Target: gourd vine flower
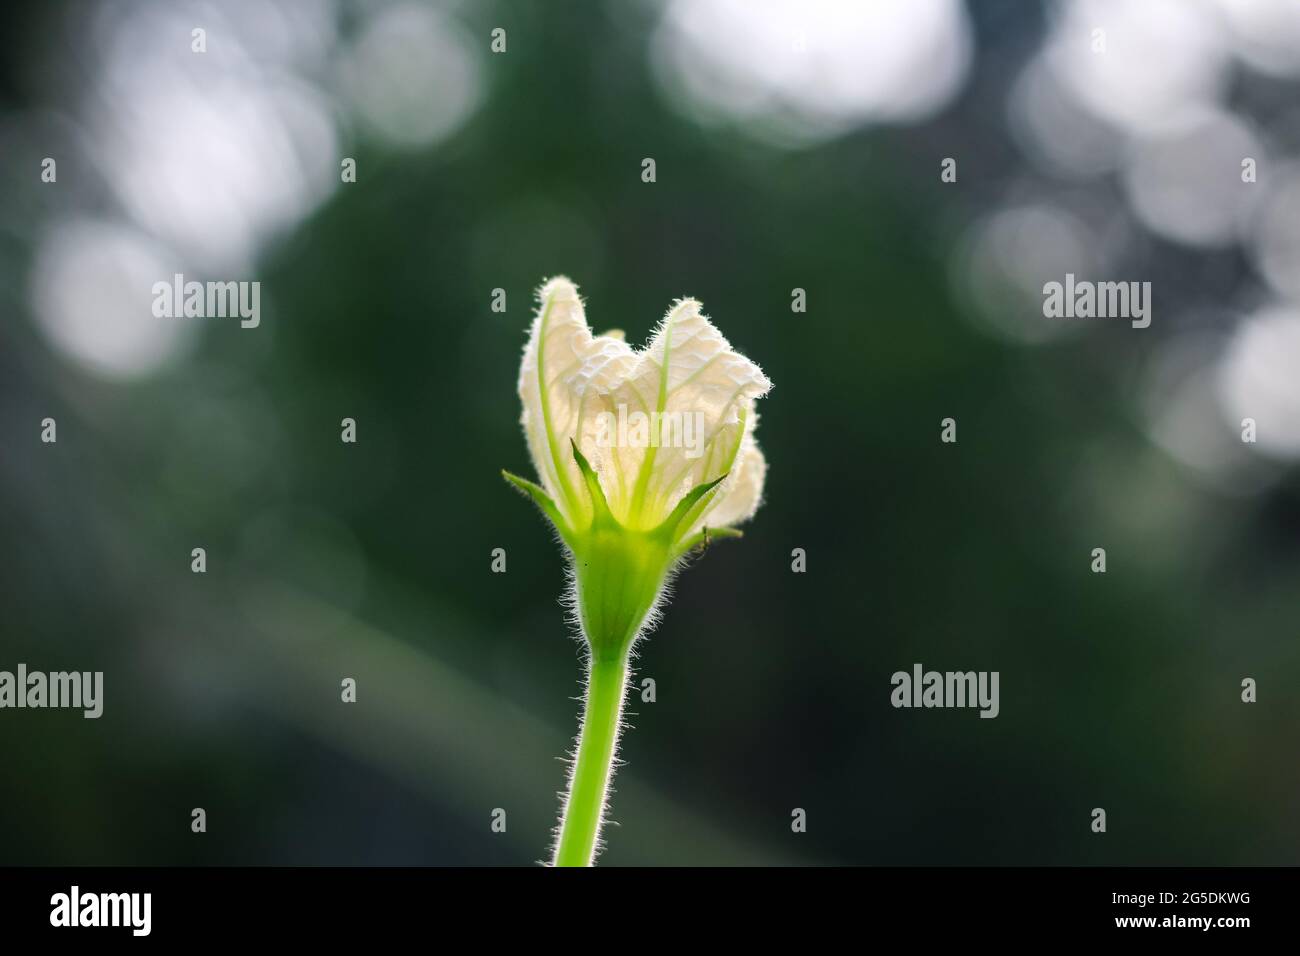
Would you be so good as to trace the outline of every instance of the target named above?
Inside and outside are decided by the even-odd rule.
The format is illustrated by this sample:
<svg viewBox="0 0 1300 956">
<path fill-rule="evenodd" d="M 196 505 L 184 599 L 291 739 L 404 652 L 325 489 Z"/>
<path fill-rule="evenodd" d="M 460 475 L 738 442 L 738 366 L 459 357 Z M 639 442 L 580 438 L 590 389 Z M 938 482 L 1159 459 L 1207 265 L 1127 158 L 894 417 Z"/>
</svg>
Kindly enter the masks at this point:
<svg viewBox="0 0 1300 956">
<path fill-rule="evenodd" d="M 760 503 L 767 464 L 755 441 L 755 401 L 772 387 L 758 365 L 734 351 L 691 298 L 676 301 L 643 350 L 632 350 L 619 331 L 593 336 L 575 285 L 558 276 L 543 285 L 518 379 L 527 442 L 540 484 L 503 471 L 505 477 L 539 506 L 563 542 L 571 573 L 571 608 L 588 652 L 584 713 L 553 855 L 554 866 L 591 865 L 598 850 L 633 644 L 656 621 L 668 584 L 688 554 L 719 538 L 741 536 L 734 526 L 752 517 Z"/>
</svg>

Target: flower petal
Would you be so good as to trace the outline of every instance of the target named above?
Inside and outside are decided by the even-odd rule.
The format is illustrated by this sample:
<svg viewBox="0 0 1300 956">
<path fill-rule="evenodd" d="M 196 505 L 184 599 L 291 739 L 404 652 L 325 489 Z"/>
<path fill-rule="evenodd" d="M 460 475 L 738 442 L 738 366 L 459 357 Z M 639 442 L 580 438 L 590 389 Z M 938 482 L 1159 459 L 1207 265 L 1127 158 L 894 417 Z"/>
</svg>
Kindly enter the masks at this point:
<svg viewBox="0 0 1300 956">
<path fill-rule="evenodd" d="M 749 427 L 746 420 L 754 400 L 772 387 L 757 365 L 735 351 L 701 311 L 698 301 L 684 298 L 673 306 L 645 350 L 636 354 L 636 365 L 627 381 L 610 395 L 606 405 L 621 414 L 641 413 L 649 418 L 650 447 L 619 447 L 607 458 L 613 466 L 605 472 L 606 488 L 614 513 L 635 526 L 652 526 L 662 519 L 690 489 L 730 472 Z"/>
<path fill-rule="evenodd" d="M 539 293 L 539 304 L 521 366 L 518 389 L 523 407 L 522 421 L 533 461 L 543 485 L 570 522 L 591 512 L 579 469 L 572 455 L 570 440 L 579 436 L 589 397 L 608 390 L 625 377 L 633 365 L 633 352 L 623 341 L 611 336 L 592 336 L 577 289 L 566 277 L 556 277 L 547 282 Z"/>
<path fill-rule="evenodd" d="M 706 525 L 711 528 L 732 527 L 747 520 L 755 514 L 761 502 L 767 467 L 765 459 L 759 448 L 750 442 L 745 449 L 732 473 L 720 488 L 712 506 L 695 521 L 691 533 L 699 532 Z"/>
<path fill-rule="evenodd" d="M 752 442 L 754 400 L 772 387 L 757 365 L 735 352 L 691 298 L 675 303 L 644 350 L 632 351 L 618 331 L 592 336 L 576 287 L 562 276 L 545 283 L 520 370 L 519 389 L 528 444 L 542 484 L 566 519 L 576 528 L 592 518 L 592 499 L 570 447 L 571 439 L 590 462 L 615 518 L 633 528 L 655 528 L 691 489 L 728 475 L 721 486 L 694 507 L 683 526 L 700 524 L 704 512 L 717 506 L 738 482 L 741 455 Z"/>
</svg>

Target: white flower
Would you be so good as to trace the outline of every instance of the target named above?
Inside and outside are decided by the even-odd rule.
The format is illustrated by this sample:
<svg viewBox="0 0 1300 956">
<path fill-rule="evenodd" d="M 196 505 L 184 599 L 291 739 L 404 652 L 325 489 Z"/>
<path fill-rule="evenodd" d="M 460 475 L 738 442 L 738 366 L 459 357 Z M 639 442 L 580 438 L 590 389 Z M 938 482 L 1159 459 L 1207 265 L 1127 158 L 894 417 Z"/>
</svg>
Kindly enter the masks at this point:
<svg viewBox="0 0 1300 956">
<path fill-rule="evenodd" d="M 760 503 L 767 464 L 754 439 L 755 401 L 772 387 L 758 366 L 732 349 L 693 299 L 677 300 L 642 351 L 632 350 L 618 332 L 593 337 L 575 285 L 561 276 L 544 284 L 517 383 L 523 407 L 522 420 L 533 461 L 554 511 L 530 489 L 572 547 L 571 537 L 590 527 L 602 511 L 601 495 L 618 527 L 643 533 L 662 527 L 679 506 L 684 509 L 670 530 L 674 554 L 680 554 L 704 538 L 704 528 L 722 533 L 753 516 Z M 583 471 L 588 461 L 599 489 L 589 487 Z"/>
<path fill-rule="evenodd" d="M 505 477 L 534 499 L 554 525 L 569 550 L 574 614 L 590 649 L 583 724 L 554 855 L 556 865 L 589 865 L 594 858 L 614 759 L 632 646 L 657 613 L 669 580 L 685 554 L 713 534 L 736 536 L 733 526 L 753 515 L 760 502 L 767 465 L 753 438 L 756 422 L 755 401 L 772 387 L 757 365 L 735 352 L 690 298 L 676 301 L 644 350 L 634 352 L 617 332 L 593 337 L 575 286 L 559 276 L 542 287 L 539 307 L 523 357 L 518 386 L 523 406 L 522 421 L 540 485 L 505 472 Z"/>
</svg>

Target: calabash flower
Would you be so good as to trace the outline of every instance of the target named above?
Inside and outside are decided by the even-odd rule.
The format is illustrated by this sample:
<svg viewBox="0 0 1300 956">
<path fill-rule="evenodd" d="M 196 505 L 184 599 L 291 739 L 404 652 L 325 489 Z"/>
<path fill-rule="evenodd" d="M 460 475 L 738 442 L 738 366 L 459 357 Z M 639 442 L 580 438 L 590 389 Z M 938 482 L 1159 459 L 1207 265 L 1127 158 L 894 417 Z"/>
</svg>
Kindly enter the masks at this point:
<svg viewBox="0 0 1300 956">
<path fill-rule="evenodd" d="M 566 547 L 572 567 L 576 618 L 590 649 L 589 695 L 567 809 L 557 846 L 556 863 L 588 863 L 594 854 L 632 644 L 655 614 L 669 580 L 685 555 L 714 538 L 739 536 L 734 527 L 752 516 L 760 503 L 767 464 L 755 441 L 755 401 L 772 387 L 758 366 L 734 350 L 690 298 L 676 301 L 643 350 L 633 350 L 618 331 L 593 336 L 575 286 L 562 276 L 544 284 L 517 383 L 523 407 L 522 421 L 539 484 L 507 473 L 506 477 L 541 506 Z M 609 725 L 606 731 L 592 731 L 598 719 Z"/>
</svg>

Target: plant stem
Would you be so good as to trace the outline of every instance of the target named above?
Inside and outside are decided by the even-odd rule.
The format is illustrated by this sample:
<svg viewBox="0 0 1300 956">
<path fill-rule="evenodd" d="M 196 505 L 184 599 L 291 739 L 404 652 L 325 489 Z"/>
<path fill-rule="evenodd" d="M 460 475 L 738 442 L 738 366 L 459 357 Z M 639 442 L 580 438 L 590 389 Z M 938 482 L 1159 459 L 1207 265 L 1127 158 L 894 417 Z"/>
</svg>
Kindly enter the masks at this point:
<svg viewBox="0 0 1300 956">
<path fill-rule="evenodd" d="M 588 866 L 592 864 L 605 809 L 606 795 L 611 777 L 627 675 L 626 653 L 617 656 L 591 659 L 585 707 L 576 760 L 553 861 L 554 866 Z"/>
</svg>

